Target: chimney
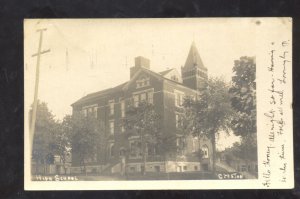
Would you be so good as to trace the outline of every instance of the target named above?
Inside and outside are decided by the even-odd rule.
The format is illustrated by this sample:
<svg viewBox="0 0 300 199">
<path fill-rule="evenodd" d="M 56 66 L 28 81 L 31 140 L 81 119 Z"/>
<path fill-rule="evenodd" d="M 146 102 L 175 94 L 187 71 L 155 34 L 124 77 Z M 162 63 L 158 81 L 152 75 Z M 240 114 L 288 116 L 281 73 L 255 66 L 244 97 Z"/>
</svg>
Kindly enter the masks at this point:
<svg viewBox="0 0 300 199">
<path fill-rule="evenodd" d="M 148 69 L 150 69 L 150 60 L 144 57 L 140 56 L 139 56 L 135 58 L 135 66 L 131 67 L 130 70 L 130 78 L 132 78 L 137 71 L 142 67 Z"/>
</svg>

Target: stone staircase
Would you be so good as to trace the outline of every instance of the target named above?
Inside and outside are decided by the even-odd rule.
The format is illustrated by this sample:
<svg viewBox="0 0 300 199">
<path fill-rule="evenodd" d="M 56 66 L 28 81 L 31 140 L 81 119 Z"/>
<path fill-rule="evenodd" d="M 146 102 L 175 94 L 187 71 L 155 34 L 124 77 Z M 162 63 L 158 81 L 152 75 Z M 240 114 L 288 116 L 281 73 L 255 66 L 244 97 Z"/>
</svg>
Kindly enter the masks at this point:
<svg viewBox="0 0 300 199">
<path fill-rule="evenodd" d="M 220 162 L 216 162 L 216 167 L 218 167 L 222 170 L 223 170 L 227 172 L 236 172 L 236 170 L 228 165 L 224 164 Z"/>
</svg>

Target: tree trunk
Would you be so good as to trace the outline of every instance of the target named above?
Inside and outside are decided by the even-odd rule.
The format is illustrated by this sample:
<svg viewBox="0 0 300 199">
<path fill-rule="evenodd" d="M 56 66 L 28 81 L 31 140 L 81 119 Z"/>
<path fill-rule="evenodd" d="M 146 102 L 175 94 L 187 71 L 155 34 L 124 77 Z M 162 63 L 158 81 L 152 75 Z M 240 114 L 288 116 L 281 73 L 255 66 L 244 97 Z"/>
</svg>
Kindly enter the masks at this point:
<svg viewBox="0 0 300 199">
<path fill-rule="evenodd" d="M 143 145 L 142 143 L 143 147 L 143 170 L 142 175 L 146 175 L 146 151 L 147 153 L 146 148 L 146 144 L 143 138 Z"/>
<path fill-rule="evenodd" d="M 200 142 L 200 135 L 198 135 L 198 151 L 199 155 L 198 153 L 199 159 L 199 169 L 200 171 L 202 156 L 204 154 L 202 154 Z"/>
<path fill-rule="evenodd" d="M 83 166 L 86 177 L 87 175 L 86 167 L 85 162 L 83 158 Z"/>
<path fill-rule="evenodd" d="M 144 154 L 143 161 L 143 167 L 144 167 L 143 171 L 143 175 L 146 175 L 146 154 Z"/>
<path fill-rule="evenodd" d="M 165 171 L 167 174 L 167 180 L 170 180 L 170 176 L 168 171 L 167 170 L 167 154 L 164 154 L 164 161 L 165 167 Z"/>
<path fill-rule="evenodd" d="M 67 162 L 63 161 L 63 166 L 65 175 L 67 175 L 67 170 L 66 163 Z"/>
<path fill-rule="evenodd" d="M 145 144 L 146 144 L 144 140 L 144 138 L 142 134 L 142 132 L 138 133 L 140 134 L 141 147 L 142 151 L 142 156 L 143 166 L 143 170 L 141 172 L 142 175 L 145 175 L 146 173 L 146 148 Z"/>
<path fill-rule="evenodd" d="M 81 172 L 82 174 L 83 172 L 84 170 L 85 175 L 86 173 L 86 168 L 84 158 L 81 158 L 80 162 Z M 83 169 L 82 168 L 83 166 Z"/>
<path fill-rule="evenodd" d="M 43 174 L 46 175 L 46 167 L 47 163 L 45 158 L 44 157 L 43 170 Z"/>
<path fill-rule="evenodd" d="M 67 174 L 66 169 L 67 171 L 66 165 L 66 161 L 64 157 L 62 155 L 60 159 L 63 165 L 64 171 L 65 176 Z"/>
<path fill-rule="evenodd" d="M 215 165 L 216 153 L 215 155 L 216 151 L 216 142 L 215 133 L 213 133 L 211 137 L 212 137 L 212 171 L 214 175 L 216 171 Z"/>
<path fill-rule="evenodd" d="M 40 162 L 39 158 L 37 161 L 36 159 L 35 170 L 35 174 L 39 174 L 39 160 Z"/>
</svg>

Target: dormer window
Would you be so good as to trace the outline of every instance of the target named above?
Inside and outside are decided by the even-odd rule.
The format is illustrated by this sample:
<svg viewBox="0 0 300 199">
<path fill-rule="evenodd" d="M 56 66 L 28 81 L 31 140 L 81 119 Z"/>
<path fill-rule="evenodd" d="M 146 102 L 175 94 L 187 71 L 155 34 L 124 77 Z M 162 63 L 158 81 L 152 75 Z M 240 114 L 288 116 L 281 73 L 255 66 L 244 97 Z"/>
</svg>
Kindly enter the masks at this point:
<svg viewBox="0 0 300 199">
<path fill-rule="evenodd" d="M 142 76 L 141 78 L 136 81 L 136 87 L 139 88 L 145 87 L 150 85 L 150 78 L 148 77 Z"/>
<path fill-rule="evenodd" d="M 171 76 L 171 80 L 178 82 L 179 80 L 177 76 L 176 75 L 172 75 L 174 76 Z"/>
</svg>

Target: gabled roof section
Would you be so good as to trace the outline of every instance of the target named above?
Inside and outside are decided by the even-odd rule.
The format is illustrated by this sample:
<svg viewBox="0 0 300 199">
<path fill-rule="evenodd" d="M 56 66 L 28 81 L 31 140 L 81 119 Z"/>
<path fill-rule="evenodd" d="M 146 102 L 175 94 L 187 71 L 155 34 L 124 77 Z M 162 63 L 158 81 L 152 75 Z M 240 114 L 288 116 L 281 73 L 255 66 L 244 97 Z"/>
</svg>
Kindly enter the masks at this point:
<svg viewBox="0 0 300 199">
<path fill-rule="evenodd" d="M 187 87 L 181 83 L 167 78 L 162 75 L 161 73 L 163 73 L 165 75 L 175 69 L 171 69 L 157 73 L 148 69 L 141 67 L 135 74 L 131 79 L 130 81 L 124 83 L 112 88 L 107 89 L 97 92 L 89 94 L 83 97 L 72 104 L 71 106 L 78 105 L 88 101 L 89 100 L 94 99 L 100 97 L 104 97 L 109 95 L 113 93 L 119 92 L 123 92 L 128 89 L 129 85 L 134 82 L 138 77 L 141 72 L 145 72 L 154 77 L 158 79 L 163 81 L 165 80 L 169 82 L 186 88 L 192 90 L 194 90 L 188 87 Z"/>
<path fill-rule="evenodd" d="M 150 75 L 151 75 L 157 78 L 158 80 L 167 81 L 171 83 L 179 86 L 184 87 L 187 89 L 196 91 L 184 85 L 183 84 L 183 83 L 176 81 L 170 79 L 165 77 L 160 73 L 165 72 L 167 72 L 165 75 L 173 70 L 177 70 L 175 68 L 165 71 L 163 71 L 159 73 L 157 73 L 148 69 L 141 67 L 137 73 L 133 76 L 133 78 L 124 85 L 123 90 L 124 90 L 128 89 L 129 85 L 134 82 L 142 71 L 144 71 Z"/>
<path fill-rule="evenodd" d="M 168 69 L 164 71 L 158 73 L 161 74 L 163 76 L 167 74 L 173 70 L 175 69 L 173 67 L 172 69 Z"/>
<path fill-rule="evenodd" d="M 136 80 L 140 74 L 141 73 L 144 71 L 144 72 L 148 73 L 148 74 L 153 76 L 157 78 L 158 80 L 162 80 L 163 78 L 163 76 L 162 76 L 158 73 L 152 71 L 143 67 L 140 67 L 139 69 L 130 80 L 131 81 L 129 81 L 124 85 L 123 90 L 127 90 L 130 84 L 136 81 Z"/>
<path fill-rule="evenodd" d="M 109 95 L 109 94 L 123 91 L 122 89 L 127 82 L 124 83 L 119 85 L 115 87 L 106 89 L 104 90 L 89 94 L 83 97 L 72 104 L 72 106 L 75 105 L 86 102 L 87 101 L 91 99 L 104 96 Z"/>
<path fill-rule="evenodd" d="M 206 68 L 203 63 L 197 48 L 195 42 L 193 42 L 190 48 L 187 59 L 186 60 L 184 67 L 184 69 L 193 69 L 194 67 L 203 68 L 201 69 L 206 69 Z"/>
</svg>

